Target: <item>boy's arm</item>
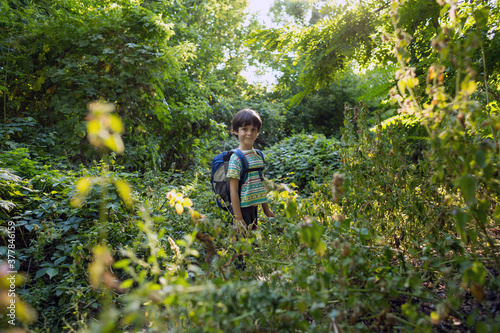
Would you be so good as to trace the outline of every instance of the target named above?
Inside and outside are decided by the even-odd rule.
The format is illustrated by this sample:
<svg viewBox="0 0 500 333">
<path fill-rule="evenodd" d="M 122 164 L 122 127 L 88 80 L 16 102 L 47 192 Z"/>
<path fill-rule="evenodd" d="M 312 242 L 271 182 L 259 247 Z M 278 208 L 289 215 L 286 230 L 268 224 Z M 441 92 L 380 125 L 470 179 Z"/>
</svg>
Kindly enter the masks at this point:
<svg viewBox="0 0 500 333">
<path fill-rule="evenodd" d="M 244 229 L 245 223 L 242 216 L 240 203 L 240 199 L 238 194 L 239 192 L 239 180 L 235 178 L 230 178 L 230 194 L 234 217 L 235 218 L 237 227 L 240 232 L 244 231 L 246 229 L 245 227 Z"/>
<path fill-rule="evenodd" d="M 275 218 L 275 214 L 270 210 L 269 205 L 267 202 L 263 204 L 262 205 L 263 209 L 266 216 L 269 217 Z"/>
</svg>

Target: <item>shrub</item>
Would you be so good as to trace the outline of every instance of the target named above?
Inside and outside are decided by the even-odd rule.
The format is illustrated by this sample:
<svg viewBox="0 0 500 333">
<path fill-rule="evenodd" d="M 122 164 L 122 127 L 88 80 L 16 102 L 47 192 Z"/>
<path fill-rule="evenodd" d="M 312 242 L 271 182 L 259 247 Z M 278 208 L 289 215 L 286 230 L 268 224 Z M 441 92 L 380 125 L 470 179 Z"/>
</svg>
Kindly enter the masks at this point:
<svg viewBox="0 0 500 333">
<path fill-rule="evenodd" d="M 319 183 L 324 182 L 340 165 L 340 158 L 337 150 L 338 142 L 336 139 L 327 139 L 323 134 L 296 134 L 271 147 L 265 151 L 266 165 L 266 174 L 268 178 L 289 183 L 293 183 L 301 188 L 305 188 L 313 180 Z"/>
</svg>

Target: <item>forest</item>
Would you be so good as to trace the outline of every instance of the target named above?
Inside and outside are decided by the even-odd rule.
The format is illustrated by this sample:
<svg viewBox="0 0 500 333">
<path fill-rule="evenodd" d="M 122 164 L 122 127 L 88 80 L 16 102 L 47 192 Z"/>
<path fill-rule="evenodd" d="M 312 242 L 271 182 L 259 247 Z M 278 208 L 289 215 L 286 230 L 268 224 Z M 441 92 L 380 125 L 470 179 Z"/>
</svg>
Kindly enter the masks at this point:
<svg viewBox="0 0 500 333">
<path fill-rule="evenodd" d="M 497 0 L 367 0 L 350 2 L 327 0 L 270 0 L 269 25 L 248 9 L 248 0 L 0 0 L 0 325 L 2 332 L 235 332 L 500 332 L 500 14 Z M 233 116 L 244 107 L 256 110 L 264 121 L 254 146 L 264 152 L 267 201 L 277 218 L 269 220 L 260 209 L 257 228 L 240 234 L 230 222 L 230 215 L 218 207 L 211 185 L 212 157 L 239 146 L 230 129 Z M 257 76 L 274 75 L 273 83 L 251 81 L 243 73 L 253 67 Z"/>
</svg>

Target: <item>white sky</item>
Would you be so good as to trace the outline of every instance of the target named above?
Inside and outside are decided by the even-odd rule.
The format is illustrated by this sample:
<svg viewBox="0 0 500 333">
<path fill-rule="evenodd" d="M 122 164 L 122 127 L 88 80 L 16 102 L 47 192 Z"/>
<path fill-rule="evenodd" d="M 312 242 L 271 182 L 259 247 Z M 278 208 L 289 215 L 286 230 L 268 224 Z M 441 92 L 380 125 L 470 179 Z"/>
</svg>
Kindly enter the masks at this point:
<svg viewBox="0 0 500 333">
<path fill-rule="evenodd" d="M 260 12 L 259 18 L 261 21 L 265 21 L 268 24 L 272 23 L 270 19 L 267 15 L 270 7 L 274 1 L 272 0 L 248 0 L 248 9 L 252 12 Z"/>
</svg>

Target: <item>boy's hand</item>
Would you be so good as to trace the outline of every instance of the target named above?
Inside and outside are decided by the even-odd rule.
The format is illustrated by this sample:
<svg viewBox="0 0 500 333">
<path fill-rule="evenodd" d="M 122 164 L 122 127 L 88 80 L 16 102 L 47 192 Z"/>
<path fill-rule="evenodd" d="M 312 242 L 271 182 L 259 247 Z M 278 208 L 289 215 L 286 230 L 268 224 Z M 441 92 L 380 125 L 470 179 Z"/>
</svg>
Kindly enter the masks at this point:
<svg viewBox="0 0 500 333">
<path fill-rule="evenodd" d="M 269 209 L 264 211 L 265 215 L 269 218 L 274 218 L 276 217 L 274 213 Z"/>
<path fill-rule="evenodd" d="M 235 222 L 235 228 L 238 233 L 243 235 L 245 234 L 247 229 L 244 220 L 235 218 L 234 220 Z"/>
<path fill-rule="evenodd" d="M 275 218 L 275 215 L 269 207 L 268 203 L 264 203 L 263 205 L 262 203 L 262 207 L 264 211 L 264 214 L 269 218 Z"/>
</svg>

